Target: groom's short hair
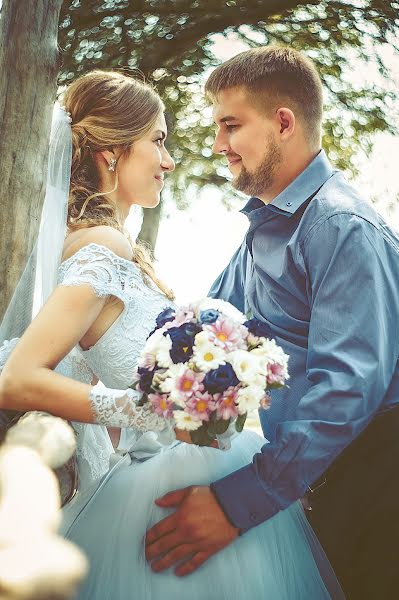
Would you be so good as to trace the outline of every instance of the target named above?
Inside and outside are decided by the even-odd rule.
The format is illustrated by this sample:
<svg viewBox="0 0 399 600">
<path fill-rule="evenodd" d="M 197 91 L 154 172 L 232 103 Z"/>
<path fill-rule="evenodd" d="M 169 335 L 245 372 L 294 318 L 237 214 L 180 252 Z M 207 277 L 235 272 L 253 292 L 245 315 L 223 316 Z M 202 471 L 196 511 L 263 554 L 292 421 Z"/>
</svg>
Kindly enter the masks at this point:
<svg viewBox="0 0 399 600">
<path fill-rule="evenodd" d="M 321 127 L 323 108 L 323 96 L 321 79 L 312 61 L 299 52 L 291 48 L 274 46 L 267 46 L 248 50 L 233 57 L 215 69 L 206 82 L 205 93 L 211 101 L 217 100 L 219 93 L 224 90 L 236 87 L 242 87 L 247 89 L 250 99 L 260 111 L 271 114 L 278 108 L 284 105 L 292 110 L 302 121 L 306 137 L 311 144 L 320 143 Z"/>
</svg>

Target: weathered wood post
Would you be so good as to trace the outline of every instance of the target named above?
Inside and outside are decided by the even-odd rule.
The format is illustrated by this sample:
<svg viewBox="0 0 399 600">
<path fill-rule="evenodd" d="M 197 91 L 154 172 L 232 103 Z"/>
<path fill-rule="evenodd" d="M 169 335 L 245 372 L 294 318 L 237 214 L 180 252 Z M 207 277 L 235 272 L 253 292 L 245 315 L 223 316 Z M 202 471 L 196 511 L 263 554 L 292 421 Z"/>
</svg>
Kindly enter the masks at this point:
<svg viewBox="0 0 399 600">
<path fill-rule="evenodd" d="M 59 57 L 57 46 L 57 31 L 62 0 L 3 0 L 0 16 L 0 291 L 0 322 L 4 314 L 31 251 L 38 231 L 40 212 L 44 196 L 52 106 L 55 99 Z"/>
</svg>

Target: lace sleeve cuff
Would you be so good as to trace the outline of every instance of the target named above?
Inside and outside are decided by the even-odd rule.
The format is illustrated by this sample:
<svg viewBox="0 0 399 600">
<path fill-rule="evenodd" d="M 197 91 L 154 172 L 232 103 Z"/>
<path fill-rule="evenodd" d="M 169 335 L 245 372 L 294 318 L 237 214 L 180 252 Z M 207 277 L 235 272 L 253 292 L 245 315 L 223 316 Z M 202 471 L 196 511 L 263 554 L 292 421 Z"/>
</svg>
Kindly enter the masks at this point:
<svg viewBox="0 0 399 600">
<path fill-rule="evenodd" d="M 140 399 L 141 394 L 131 389 L 121 390 L 112 389 L 104 387 L 101 383 L 97 383 L 92 389 L 89 395 L 91 406 L 96 419 L 96 423 L 108 426 L 133 428 L 141 432 L 153 431 L 158 432 L 163 432 L 172 428 L 173 424 L 171 420 L 167 420 L 151 412 L 148 406 L 138 406 L 137 404 Z"/>
</svg>

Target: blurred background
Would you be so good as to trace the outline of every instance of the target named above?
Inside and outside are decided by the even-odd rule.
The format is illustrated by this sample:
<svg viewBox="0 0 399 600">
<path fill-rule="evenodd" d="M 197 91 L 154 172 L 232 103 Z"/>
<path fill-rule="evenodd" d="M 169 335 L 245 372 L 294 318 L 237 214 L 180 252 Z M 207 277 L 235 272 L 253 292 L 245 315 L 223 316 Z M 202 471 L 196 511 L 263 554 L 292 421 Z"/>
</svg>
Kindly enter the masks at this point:
<svg viewBox="0 0 399 600">
<path fill-rule="evenodd" d="M 308 2 L 261 0 L 155 0 L 141 1 L 135 0 L 75 1 L 62 4 L 59 34 L 62 62 L 59 84 L 64 85 L 91 68 L 112 68 L 134 72 L 154 82 L 166 104 L 170 131 L 168 148 L 177 163 L 176 171 L 169 178 L 159 210 L 133 210 L 128 222 L 132 235 L 146 241 L 153 250 L 160 275 L 175 290 L 179 303 L 204 295 L 243 237 L 247 226 L 246 218 L 238 212 L 246 200 L 231 189 L 228 182 L 229 174 L 223 159 L 212 154 L 213 130 L 211 112 L 202 95 L 204 81 L 217 64 L 248 48 L 265 44 L 284 44 L 303 51 L 314 60 L 323 80 L 325 92 L 325 119 L 323 144 L 331 161 L 345 172 L 386 217 L 393 227 L 399 227 L 399 181 L 396 170 L 399 156 L 398 119 L 399 54 L 398 45 L 399 3 L 379 0 L 351 0 Z"/>
</svg>

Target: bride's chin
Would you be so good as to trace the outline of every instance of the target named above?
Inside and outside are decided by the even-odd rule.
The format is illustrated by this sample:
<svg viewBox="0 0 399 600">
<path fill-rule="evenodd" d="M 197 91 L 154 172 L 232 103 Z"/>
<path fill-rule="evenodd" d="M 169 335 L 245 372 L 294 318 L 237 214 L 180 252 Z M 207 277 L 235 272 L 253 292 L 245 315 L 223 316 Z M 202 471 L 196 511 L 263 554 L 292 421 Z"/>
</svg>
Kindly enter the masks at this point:
<svg viewBox="0 0 399 600">
<path fill-rule="evenodd" d="M 149 200 L 142 204 L 142 207 L 145 208 L 154 208 L 159 205 L 160 200 L 160 196 L 157 196 L 150 200 Z"/>
</svg>

